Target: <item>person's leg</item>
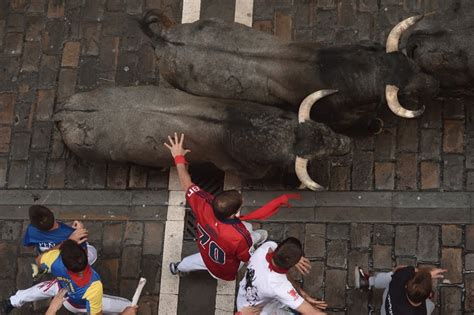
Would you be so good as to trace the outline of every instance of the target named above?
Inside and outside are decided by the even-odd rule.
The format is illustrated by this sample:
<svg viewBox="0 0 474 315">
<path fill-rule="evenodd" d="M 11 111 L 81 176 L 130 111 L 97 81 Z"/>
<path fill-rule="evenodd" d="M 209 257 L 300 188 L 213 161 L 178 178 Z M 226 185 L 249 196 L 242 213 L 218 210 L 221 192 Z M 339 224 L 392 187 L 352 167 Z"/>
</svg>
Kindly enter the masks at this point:
<svg viewBox="0 0 474 315">
<path fill-rule="evenodd" d="M 188 272 L 200 270 L 207 270 L 207 268 L 202 258 L 200 253 L 199 252 L 197 253 L 186 257 L 178 264 L 177 268 L 179 272 L 187 273 Z"/>
<path fill-rule="evenodd" d="M 245 221 L 242 221 L 242 222 L 245 227 L 249 232 L 252 238 L 252 240 L 254 247 L 255 247 L 261 244 L 266 240 L 268 236 L 268 232 L 265 230 L 261 230 L 261 229 L 253 231 L 253 226 L 249 223 Z"/>
<path fill-rule="evenodd" d="M 13 307 L 17 308 L 22 306 L 26 303 L 36 301 L 53 297 L 58 293 L 59 289 L 59 284 L 55 279 L 50 281 L 45 281 L 38 284 L 27 289 L 23 290 L 18 290 L 15 295 L 10 297 L 10 302 Z"/>
<path fill-rule="evenodd" d="M 427 315 L 429 315 L 433 312 L 435 308 L 435 304 L 433 303 L 431 299 L 426 299 L 426 305 L 427 311 Z"/>
<path fill-rule="evenodd" d="M 88 261 L 89 265 L 93 265 L 97 259 L 98 255 L 97 253 L 97 249 L 95 247 L 88 244 L 87 245 L 87 249 Z"/>
<path fill-rule="evenodd" d="M 384 289 L 383 295 L 383 299 L 381 308 L 380 313 L 382 315 L 386 315 L 385 307 L 385 303 L 387 296 L 390 283 L 392 278 L 393 272 L 389 272 L 385 273 L 379 273 L 374 276 L 369 278 L 369 284 L 375 288 L 379 288 Z"/>
<path fill-rule="evenodd" d="M 127 299 L 121 297 L 108 295 L 104 294 L 103 296 L 102 303 L 102 307 L 103 313 L 119 313 L 123 311 L 126 307 L 131 306 L 131 302 Z"/>
</svg>

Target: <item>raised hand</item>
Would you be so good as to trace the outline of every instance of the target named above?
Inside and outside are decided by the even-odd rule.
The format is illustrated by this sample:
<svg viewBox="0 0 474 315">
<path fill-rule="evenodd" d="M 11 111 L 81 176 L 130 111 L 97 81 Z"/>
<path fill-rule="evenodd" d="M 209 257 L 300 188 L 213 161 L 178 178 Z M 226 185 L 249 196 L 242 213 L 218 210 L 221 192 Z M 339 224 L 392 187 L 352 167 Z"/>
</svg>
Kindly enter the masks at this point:
<svg viewBox="0 0 474 315">
<path fill-rule="evenodd" d="M 173 158 L 180 155 L 184 156 L 185 155 L 190 152 L 192 152 L 188 149 L 184 149 L 183 146 L 184 138 L 184 134 L 181 134 L 180 138 L 178 138 L 178 135 L 175 131 L 174 135 L 174 139 L 170 136 L 168 136 L 168 139 L 170 143 L 171 144 L 165 143 L 164 144 L 170 151 L 173 157 Z"/>
<path fill-rule="evenodd" d="M 69 238 L 79 244 L 81 244 L 87 241 L 88 233 L 87 229 L 83 228 L 77 228 L 70 236 Z"/>
<path fill-rule="evenodd" d="M 294 266 L 302 275 L 309 274 L 309 273 L 311 269 L 311 264 L 309 260 L 305 257 L 301 257 L 298 263 Z"/>
<path fill-rule="evenodd" d="M 435 269 L 430 270 L 431 277 L 434 279 L 437 279 L 444 278 L 444 275 L 441 273 L 444 273 L 448 271 L 447 269 L 433 268 Z"/>
</svg>

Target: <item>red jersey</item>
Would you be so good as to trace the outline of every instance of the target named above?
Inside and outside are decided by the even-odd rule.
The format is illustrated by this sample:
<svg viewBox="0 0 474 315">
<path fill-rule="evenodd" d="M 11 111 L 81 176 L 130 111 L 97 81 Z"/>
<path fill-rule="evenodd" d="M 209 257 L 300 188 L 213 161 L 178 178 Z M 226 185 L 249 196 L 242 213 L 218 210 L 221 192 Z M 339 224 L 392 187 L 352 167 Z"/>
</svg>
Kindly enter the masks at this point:
<svg viewBox="0 0 474 315">
<path fill-rule="evenodd" d="M 210 273 L 217 278 L 224 280 L 230 281 L 235 279 L 241 262 L 247 262 L 250 258 L 250 250 L 253 244 L 251 236 L 249 232 L 238 218 L 227 219 L 222 221 L 216 218 L 212 207 L 213 195 L 206 192 L 193 184 L 188 189 L 186 193 L 186 199 L 190 206 L 196 218 L 197 245 L 204 262 Z"/>
</svg>

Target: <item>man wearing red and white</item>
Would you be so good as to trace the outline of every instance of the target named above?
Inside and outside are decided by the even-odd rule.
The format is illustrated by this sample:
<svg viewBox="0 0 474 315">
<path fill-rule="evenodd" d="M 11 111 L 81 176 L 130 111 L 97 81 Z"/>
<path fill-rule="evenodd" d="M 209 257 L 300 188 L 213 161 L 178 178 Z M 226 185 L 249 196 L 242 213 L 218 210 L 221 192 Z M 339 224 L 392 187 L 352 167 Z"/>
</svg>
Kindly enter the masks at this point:
<svg viewBox="0 0 474 315">
<path fill-rule="evenodd" d="M 180 137 L 175 133 L 173 138 L 169 136 L 169 142 L 164 145 L 170 150 L 175 162 L 181 186 L 186 192 L 186 199 L 196 218 L 197 241 L 199 253 L 186 257 L 180 262 L 170 264 L 170 271 L 174 274 L 181 274 L 198 270 L 208 270 L 213 277 L 224 280 L 231 281 L 235 279 L 241 263 L 248 261 L 254 248 L 266 240 L 268 233 L 264 230 L 253 231 L 250 224 L 241 220 L 263 219 L 274 214 L 280 205 L 287 205 L 290 198 L 295 198 L 295 195 L 284 195 L 246 216 L 238 217 L 242 203 L 242 196 L 237 190 L 228 190 L 214 196 L 203 190 L 193 183 L 186 167 L 187 163 L 184 156 L 191 151 L 183 148 L 184 137 L 182 133 Z"/>
<path fill-rule="evenodd" d="M 288 274 L 289 268 L 296 267 L 304 261 L 302 245 L 298 239 L 291 237 L 286 239 L 278 245 L 274 242 L 266 242 L 258 248 L 250 259 L 245 276 L 240 283 L 237 298 L 237 310 L 240 311 L 248 307 L 261 307 L 261 315 L 275 315 L 292 314 L 296 311 L 304 315 L 317 315 L 327 314 L 322 311 L 327 307 L 324 301 L 317 301 L 304 292 Z"/>
</svg>

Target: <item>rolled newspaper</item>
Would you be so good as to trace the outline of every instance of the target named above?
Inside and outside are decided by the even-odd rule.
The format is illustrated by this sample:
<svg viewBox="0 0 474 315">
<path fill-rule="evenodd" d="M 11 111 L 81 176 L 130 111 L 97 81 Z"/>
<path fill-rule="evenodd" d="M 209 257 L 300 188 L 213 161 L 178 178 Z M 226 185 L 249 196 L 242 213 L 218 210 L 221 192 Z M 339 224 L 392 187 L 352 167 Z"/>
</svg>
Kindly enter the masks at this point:
<svg viewBox="0 0 474 315">
<path fill-rule="evenodd" d="M 140 297 L 142 291 L 146 283 L 146 278 L 142 278 L 144 277 L 140 278 L 138 285 L 135 292 L 132 301 L 132 305 L 130 306 L 136 306 Z"/>
</svg>

